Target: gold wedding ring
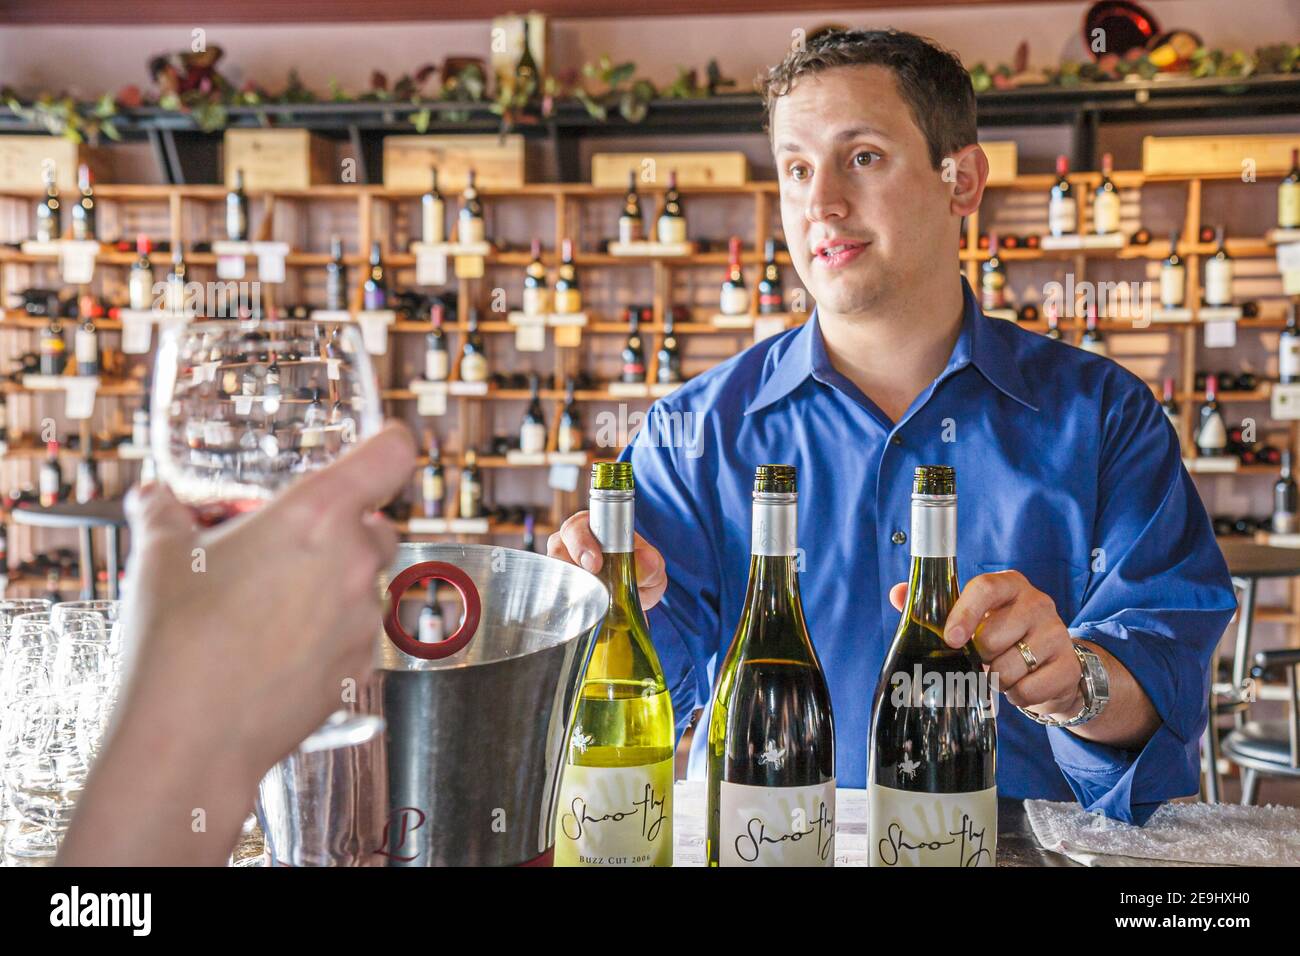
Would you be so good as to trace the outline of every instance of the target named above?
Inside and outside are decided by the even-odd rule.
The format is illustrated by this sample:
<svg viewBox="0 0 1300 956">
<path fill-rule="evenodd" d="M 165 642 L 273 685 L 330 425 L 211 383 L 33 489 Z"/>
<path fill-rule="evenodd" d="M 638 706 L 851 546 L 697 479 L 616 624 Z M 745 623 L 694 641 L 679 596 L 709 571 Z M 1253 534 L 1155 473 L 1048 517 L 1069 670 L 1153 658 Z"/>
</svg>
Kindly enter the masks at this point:
<svg viewBox="0 0 1300 956">
<path fill-rule="evenodd" d="M 1037 669 L 1039 663 L 1031 650 L 1023 640 L 1018 640 L 1016 645 L 1029 671 L 1032 672 Z"/>
</svg>

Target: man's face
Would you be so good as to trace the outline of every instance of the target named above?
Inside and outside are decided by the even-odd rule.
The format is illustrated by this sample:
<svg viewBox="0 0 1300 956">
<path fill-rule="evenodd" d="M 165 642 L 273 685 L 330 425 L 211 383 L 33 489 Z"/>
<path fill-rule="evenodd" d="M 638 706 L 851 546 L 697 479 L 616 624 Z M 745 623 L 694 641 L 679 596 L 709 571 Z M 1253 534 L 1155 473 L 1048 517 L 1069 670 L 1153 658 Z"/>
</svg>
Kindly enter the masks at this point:
<svg viewBox="0 0 1300 956">
<path fill-rule="evenodd" d="M 842 66 L 799 78 L 790 92 L 778 99 L 773 111 L 772 130 L 785 236 L 796 271 L 821 310 L 844 316 L 879 310 L 904 301 L 933 276 L 936 264 L 955 254 L 955 218 L 951 208 L 952 188 L 931 165 L 927 143 L 897 85 L 893 72 L 884 66 Z"/>
</svg>

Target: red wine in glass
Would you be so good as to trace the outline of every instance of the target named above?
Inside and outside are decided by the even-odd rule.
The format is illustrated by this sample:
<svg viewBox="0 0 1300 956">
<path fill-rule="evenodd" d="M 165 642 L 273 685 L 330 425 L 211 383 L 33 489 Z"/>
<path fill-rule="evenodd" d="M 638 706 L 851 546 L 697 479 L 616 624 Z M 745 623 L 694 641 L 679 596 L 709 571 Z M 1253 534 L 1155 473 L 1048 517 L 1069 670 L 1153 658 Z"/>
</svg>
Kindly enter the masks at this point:
<svg viewBox="0 0 1300 956">
<path fill-rule="evenodd" d="M 205 528 L 217 526 L 226 521 L 257 509 L 267 502 L 257 498 L 244 498 L 202 502 L 190 505 L 190 509 L 198 525 Z"/>
</svg>

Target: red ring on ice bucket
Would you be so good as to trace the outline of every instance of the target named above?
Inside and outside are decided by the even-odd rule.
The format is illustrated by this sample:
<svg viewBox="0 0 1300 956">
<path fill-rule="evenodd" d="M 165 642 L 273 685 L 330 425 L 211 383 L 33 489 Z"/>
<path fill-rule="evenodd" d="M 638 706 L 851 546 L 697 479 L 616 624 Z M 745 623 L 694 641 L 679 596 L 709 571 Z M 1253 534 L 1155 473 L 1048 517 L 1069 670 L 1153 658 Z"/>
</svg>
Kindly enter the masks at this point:
<svg viewBox="0 0 1300 956">
<path fill-rule="evenodd" d="M 481 600 L 476 586 L 468 574 L 456 566 L 443 562 L 429 561 L 414 565 L 399 573 L 388 586 L 389 606 L 383 621 L 386 634 L 397 647 L 408 655 L 426 660 L 441 659 L 455 654 L 467 645 L 477 631 L 481 616 Z M 452 585 L 458 592 L 464 604 L 464 618 L 459 628 L 449 638 L 437 643 L 422 643 L 405 631 L 400 622 L 399 613 L 401 598 L 409 588 L 418 583 L 423 584 L 431 580 L 442 580 Z"/>
</svg>

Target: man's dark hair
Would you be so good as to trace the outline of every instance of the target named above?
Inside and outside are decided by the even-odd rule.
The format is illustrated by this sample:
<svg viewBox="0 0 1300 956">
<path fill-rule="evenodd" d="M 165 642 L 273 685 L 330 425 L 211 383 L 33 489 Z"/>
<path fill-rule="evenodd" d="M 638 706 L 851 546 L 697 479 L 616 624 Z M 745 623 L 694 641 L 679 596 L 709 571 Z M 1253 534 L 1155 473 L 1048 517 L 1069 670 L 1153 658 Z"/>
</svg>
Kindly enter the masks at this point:
<svg viewBox="0 0 1300 956">
<path fill-rule="evenodd" d="M 815 35 L 800 49 L 792 50 L 781 63 L 759 76 L 757 84 L 765 102 L 768 127 L 778 98 L 790 92 L 798 78 L 836 67 L 874 64 L 891 69 L 902 97 L 908 103 L 915 121 L 927 140 L 932 166 L 938 169 L 944 157 L 977 141 L 976 102 L 970 78 L 957 56 L 928 39 L 913 34 L 891 30 L 835 30 Z"/>
</svg>

